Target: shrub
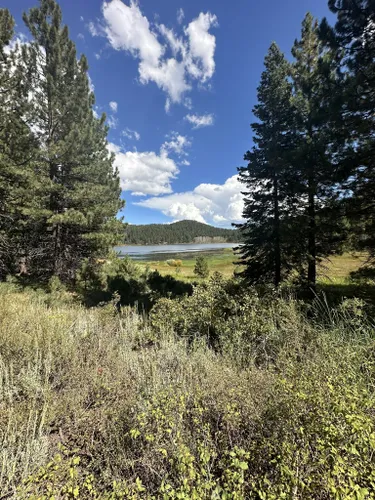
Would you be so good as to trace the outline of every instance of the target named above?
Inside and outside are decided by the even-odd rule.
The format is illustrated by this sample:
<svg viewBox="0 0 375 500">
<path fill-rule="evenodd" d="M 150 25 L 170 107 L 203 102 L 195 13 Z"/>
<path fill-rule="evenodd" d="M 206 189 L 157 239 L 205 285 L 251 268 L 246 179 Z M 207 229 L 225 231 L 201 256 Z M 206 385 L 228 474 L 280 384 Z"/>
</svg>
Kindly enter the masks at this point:
<svg viewBox="0 0 375 500">
<path fill-rule="evenodd" d="M 195 263 L 194 272 L 195 275 L 203 279 L 207 278 L 209 275 L 209 269 L 208 262 L 206 258 L 202 256 L 198 256 Z"/>
<path fill-rule="evenodd" d="M 173 300 L 164 297 L 157 302 L 148 320 L 134 308 L 122 307 L 113 315 L 113 304 L 98 308 L 86 309 L 74 302 L 47 304 L 42 292 L 24 293 L 13 285 L 3 284 L 0 290 L 0 488 L 3 497 L 19 499 L 60 498 L 149 500 L 159 498 L 207 499 L 211 498 L 246 499 L 370 499 L 375 497 L 375 420 L 373 327 L 364 314 L 362 301 L 345 301 L 335 310 L 308 309 L 292 298 L 283 298 L 274 292 L 260 293 L 255 290 L 242 290 L 239 282 L 226 280 L 216 273 L 210 280 L 194 287 L 192 295 Z"/>
<path fill-rule="evenodd" d="M 180 260 L 167 260 L 166 262 L 168 266 L 176 268 L 180 268 L 182 265 L 182 261 Z"/>
</svg>

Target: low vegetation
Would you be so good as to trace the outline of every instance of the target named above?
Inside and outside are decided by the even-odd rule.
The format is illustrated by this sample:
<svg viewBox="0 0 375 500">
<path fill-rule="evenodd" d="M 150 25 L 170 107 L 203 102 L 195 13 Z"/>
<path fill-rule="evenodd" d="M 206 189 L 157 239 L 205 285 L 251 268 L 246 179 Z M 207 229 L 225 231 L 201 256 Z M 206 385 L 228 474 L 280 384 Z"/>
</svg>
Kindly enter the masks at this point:
<svg viewBox="0 0 375 500">
<path fill-rule="evenodd" d="M 238 284 L 216 274 L 207 282 L 195 288 L 193 294 L 178 301 L 166 298 L 157 301 L 148 319 L 129 306 L 119 310 L 117 299 L 102 307 L 88 310 L 76 303 L 75 297 L 55 286 L 48 293 L 37 291 L 22 292 L 14 285 L 5 284 L 1 286 L 0 329 L 0 491 L 8 498 L 26 499 L 59 498 L 136 499 L 171 498 L 202 499 L 206 498 L 259 499 L 308 498 L 367 499 L 375 496 L 375 448 L 373 326 L 366 317 L 363 302 L 348 299 L 333 310 L 321 300 L 308 307 L 290 297 L 280 297 L 271 292 L 261 296 L 254 290 L 242 291 Z"/>
</svg>

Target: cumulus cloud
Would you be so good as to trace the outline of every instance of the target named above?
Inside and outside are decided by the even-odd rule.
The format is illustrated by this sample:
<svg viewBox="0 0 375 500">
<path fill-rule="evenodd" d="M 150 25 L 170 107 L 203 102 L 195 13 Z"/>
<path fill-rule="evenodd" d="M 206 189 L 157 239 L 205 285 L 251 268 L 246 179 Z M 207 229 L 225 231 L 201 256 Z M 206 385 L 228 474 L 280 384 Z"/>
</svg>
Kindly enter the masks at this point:
<svg viewBox="0 0 375 500">
<path fill-rule="evenodd" d="M 188 25 L 180 37 L 171 29 L 162 24 L 152 27 L 147 17 L 143 15 L 138 4 L 135 0 L 130 0 L 129 6 L 121 0 L 104 1 L 102 8 L 103 16 L 103 25 L 89 23 L 88 28 L 92 36 L 105 35 L 114 50 L 123 50 L 139 60 L 139 80 L 143 85 L 153 82 L 167 94 L 166 111 L 168 112 L 172 103 L 183 103 L 183 97 L 192 87 L 192 81 L 197 80 L 201 85 L 213 77 L 215 69 L 215 57 L 216 39 L 208 30 L 217 25 L 217 17 L 209 13 L 202 13 Z M 178 14 L 178 19 L 181 24 L 184 14 L 181 8 Z M 169 48 L 173 58 L 167 55 Z"/>
<path fill-rule="evenodd" d="M 118 110 L 118 103 L 114 101 L 112 101 L 109 103 L 110 109 L 111 107 L 112 112 L 116 113 Z"/>
<path fill-rule="evenodd" d="M 171 183 L 176 177 L 179 172 L 178 167 L 173 159 L 169 158 L 166 151 L 161 150 L 159 154 L 152 152 L 122 152 L 120 147 L 114 144 L 110 143 L 108 149 L 115 154 L 115 159 L 114 166 L 118 168 L 121 182 L 121 188 L 125 191 L 131 191 L 134 196 L 141 196 L 150 195 L 155 196 L 172 193 Z"/>
<path fill-rule="evenodd" d="M 188 71 L 196 78 L 198 78 L 205 82 L 213 76 L 215 69 L 215 62 L 214 58 L 216 46 L 216 40 L 215 36 L 209 33 L 210 28 L 217 26 L 217 17 L 209 13 L 200 13 L 197 19 L 191 22 L 188 26 L 185 31 L 189 38 L 189 52 Z"/>
<path fill-rule="evenodd" d="M 110 143 L 108 147 L 109 151 L 115 153 L 115 167 L 119 169 L 122 190 L 131 191 L 134 196 L 143 196 L 147 195 L 156 196 L 172 193 L 171 182 L 176 178 L 179 173 L 179 165 L 190 165 L 186 157 L 188 156 L 186 150 L 191 144 L 187 137 L 181 135 L 176 132 L 172 132 L 167 137 L 168 140 L 161 145 L 159 153 L 150 151 L 144 152 L 132 151 L 134 152 L 123 152 L 120 146 Z M 140 140 L 140 134 L 128 128 L 122 131 L 122 135 L 130 139 Z"/>
<path fill-rule="evenodd" d="M 185 156 L 189 155 L 185 149 L 191 147 L 191 143 L 187 137 L 181 135 L 177 132 L 173 132 L 166 137 L 171 140 L 164 142 L 160 149 L 168 154 L 174 153 L 179 157 Z"/>
<path fill-rule="evenodd" d="M 188 84 L 185 79 L 185 66 L 183 62 L 180 62 L 173 58 L 170 58 L 162 62 L 160 62 L 158 66 L 154 66 L 142 61 L 139 66 L 140 80 L 142 84 L 146 84 L 151 81 L 155 82 L 159 88 L 166 92 L 169 98 L 172 103 L 179 103 L 183 94 L 191 89 L 191 85 Z"/>
<path fill-rule="evenodd" d="M 153 197 L 136 203 L 137 205 L 160 211 L 165 215 L 175 220 L 188 218 L 202 222 L 214 223 L 220 225 L 228 226 L 233 222 L 238 222 L 242 221 L 243 206 L 243 195 L 240 193 L 243 188 L 236 175 L 226 180 L 225 184 L 199 184 L 193 191 L 171 194 L 167 196 L 157 197 Z"/>
<path fill-rule="evenodd" d="M 134 140 L 139 141 L 141 137 L 139 133 L 128 128 L 127 128 L 122 131 L 122 135 L 129 139 L 130 140 Z"/>
<path fill-rule="evenodd" d="M 200 115 L 193 114 L 189 114 L 184 118 L 192 124 L 194 129 L 200 128 L 213 125 L 214 123 L 214 118 L 212 114 Z"/>
</svg>

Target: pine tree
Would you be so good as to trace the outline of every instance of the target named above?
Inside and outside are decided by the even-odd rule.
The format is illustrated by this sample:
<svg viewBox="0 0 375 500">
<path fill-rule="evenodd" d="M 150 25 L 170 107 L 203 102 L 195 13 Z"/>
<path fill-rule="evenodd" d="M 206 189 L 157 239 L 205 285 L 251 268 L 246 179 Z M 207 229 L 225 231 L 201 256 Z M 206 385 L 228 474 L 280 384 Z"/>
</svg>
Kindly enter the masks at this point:
<svg viewBox="0 0 375 500">
<path fill-rule="evenodd" d="M 35 162 L 44 190 L 38 193 L 43 210 L 38 210 L 33 214 L 35 223 L 32 239 L 29 243 L 36 256 L 31 263 L 45 278 L 53 274 L 64 280 L 72 279 L 83 258 L 99 256 L 117 241 L 120 223 L 115 216 L 123 205 L 121 201 L 118 172 L 113 170 L 113 157 L 107 151 L 107 129 L 104 115 L 98 119 L 93 114 L 94 96 L 89 87 L 88 66 L 85 56 L 77 57 L 75 45 L 69 38 L 68 28 L 62 25 L 61 9 L 55 0 L 40 0 L 40 7 L 32 8 L 23 18 L 34 40 L 24 49 L 23 58 L 33 69 L 30 81 L 32 89 L 32 106 L 27 116 L 27 121 L 37 140 L 39 152 Z"/>
<path fill-rule="evenodd" d="M 258 90 L 258 103 L 252 111 L 259 121 L 251 125 L 254 135 L 255 147 L 244 155 L 248 165 L 239 169 L 239 180 L 246 185 L 244 214 L 245 223 L 237 225 L 243 234 L 245 242 L 239 250 L 241 257 L 240 264 L 245 265 L 246 269 L 242 274 L 250 283 L 271 282 L 278 286 L 294 266 L 294 249 L 289 243 L 289 235 L 285 228 L 292 225 L 297 213 L 292 212 L 295 201 L 294 188 L 290 173 L 289 157 L 294 116 L 291 104 L 292 88 L 290 81 L 290 66 L 276 44 L 272 43 L 265 60 L 265 67 Z"/>
<path fill-rule="evenodd" d="M 28 100 L 28 88 L 25 76 L 27 69 L 20 66 L 21 48 L 16 44 L 9 44 L 13 36 L 14 21 L 8 10 L 0 8 L 0 106 L 1 110 L 0 121 L 0 274 L 3 278 L 6 273 L 15 271 L 19 264 L 20 254 L 20 237 L 24 231 L 25 214 L 33 198 L 30 181 L 32 177 L 31 162 L 35 145 L 32 134 L 24 119 L 29 105 Z"/>
<path fill-rule="evenodd" d="M 319 37 L 319 28 L 318 23 L 311 14 L 307 14 L 302 25 L 301 40 L 296 40 L 292 51 L 295 61 L 293 65 L 294 105 L 297 117 L 294 150 L 293 171 L 299 187 L 301 211 L 305 215 L 300 230 L 300 239 L 306 241 L 306 246 L 301 256 L 306 255 L 308 263 L 307 279 L 310 287 L 315 288 L 317 275 L 317 264 L 319 259 L 340 249 L 341 235 L 343 229 L 340 198 L 342 194 L 339 186 L 347 174 L 346 170 L 339 167 L 338 161 L 341 145 L 341 140 L 334 125 L 334 121 L 331 116 L 333 97 L 338 91 L 340 84 L 337 74 L 336 52 L 329 50 Z"/>
<path fill-rule="evenodd" d="M 4 60 L 4 50 L 6 46 L 8 46 L 14 34 L 15 21 L 8 9 L 0 9 L 0 53 L 2 56 L 2 64 Z"/>
<path fill-rule="evenodd" d="M 322 39 L 328 41 L 332 47 L 341 49 L 344 56 L 341 62 L 341 67 L 346 76 L 345 83 L 342 93 L 342 104 L 339 117 L 343 126 L 348 146 L 342 159 L 343 163 L 351 166 L 352 170 L 348 187 L 353 194 L 348 204 L 348 212 L 353 226 L 357 229 L 359 246 L 369 251 L 371 256 L 375 258 L 375 142 L 374 136 L 375 132 L 375 0 L 329 0 L 330 10 L 337 15 L 336 25 L 332 29 L 328 24 L 327 20 L 323 20 L 320 31 Z"/>
<path fill-rule="evenodd" d="M 194 274 L 199 277 L 204 279 L 208 277 L 209 275 L 209 268 L 207 259 L 203 256 L 198 256 L 196 260 L 195 266 L 194 269 Z"/>
</svg>

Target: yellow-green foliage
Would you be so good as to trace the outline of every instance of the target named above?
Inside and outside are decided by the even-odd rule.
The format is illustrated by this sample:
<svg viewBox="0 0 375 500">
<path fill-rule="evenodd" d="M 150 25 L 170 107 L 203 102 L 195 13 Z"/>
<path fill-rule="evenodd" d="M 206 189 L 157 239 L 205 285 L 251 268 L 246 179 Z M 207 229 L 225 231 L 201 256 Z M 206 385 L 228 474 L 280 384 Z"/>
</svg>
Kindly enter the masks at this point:
<svg viewBox="0 0 375 500">
<path fill-rule="evenodd" d="M 119 312 L 113 304 L 89 310 L 75 304 L 71 296 L 54 285 L 52 294 L 18 292 L 8 284 L 0 286 L 0 492 L 10 498 L 25 500 L 70 498 L 115 500 L 188 499 L 316 499 L 355 500 L 375 498 L 375 427 L 374 372 L 375 366 L 373 328 L 365 317 L 361 301 L 345 301 L 335 312 L 322 303 L 308 311 L 308 321 L 299 302 L 274 296 L 261 297 L 251 291 L 243 292 L 236 285 L 216 275 L 206 283 L 195 288 L 194 294 L 179 301 L 164 299 L 159 302 L 148 319 L 128 307 Z"/>
<path fill-rule="evenodd" d="M 180 268 L 182 265 L 182 260 L 177 260 L 169 259 L 171 260 L 167 260 L 166 263 L 169 267 Z"/>
</svg>

